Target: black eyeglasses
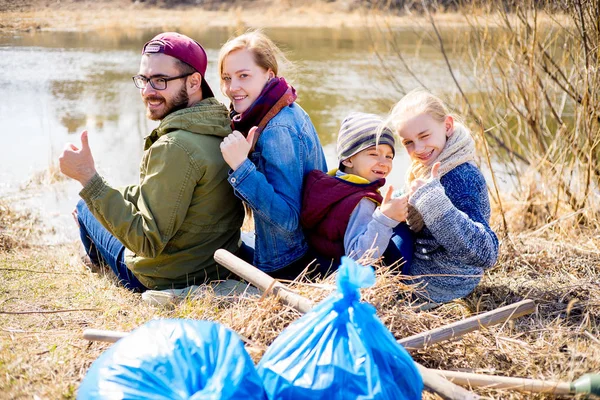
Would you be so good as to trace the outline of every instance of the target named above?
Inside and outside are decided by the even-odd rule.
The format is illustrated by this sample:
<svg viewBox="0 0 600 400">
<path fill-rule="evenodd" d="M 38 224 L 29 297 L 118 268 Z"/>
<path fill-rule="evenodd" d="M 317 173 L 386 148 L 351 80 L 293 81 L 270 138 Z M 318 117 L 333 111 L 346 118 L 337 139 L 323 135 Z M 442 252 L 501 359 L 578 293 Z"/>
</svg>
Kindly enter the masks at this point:
<svg viewBox="0 0 600 400">
<path fill-rule="evenodd" d="M 173 77 L 152 77 L 148 78 L 142 75 L 137 75 L 132 77 L 133 81 L 135 85 L 138 89 L 144 89 L 149 81 L 150 85 L 156 90 L 165 90 L 167 87 L 167 82 L 178 79 L 184 78 L 193 74 L 192 72 L 185 74 Z"/>
</svg>

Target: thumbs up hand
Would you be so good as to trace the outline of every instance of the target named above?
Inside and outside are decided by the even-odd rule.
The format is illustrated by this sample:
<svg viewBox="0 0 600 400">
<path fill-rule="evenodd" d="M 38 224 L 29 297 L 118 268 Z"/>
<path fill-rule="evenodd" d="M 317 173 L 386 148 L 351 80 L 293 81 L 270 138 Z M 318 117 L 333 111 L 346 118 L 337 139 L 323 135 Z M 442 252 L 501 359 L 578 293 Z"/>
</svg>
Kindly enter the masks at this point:
<svg viewBox="0 0 600 400">
<path fill-rule="evenodd" d="M 399 197 L 392 198 L 392 194 L 394 190 L 391 185 L 388 189 L 380 207 L 381 212 L 388 217 L 398 222 L 402 222 L 406 220 L 408 213 L 408 195 L 403 195 Z"/>
<path fill-rule="evenodd" d="M 71 143 L 67 144 L 60 157 L 59 158 L 59 167 L 61 172 L 65 175 L 80 182 L 84 187 L 96 173 L 95 165 L 88 140 L 88 132 L 84 130 L 81 134 L 81 149 Z"/>
<path fill-rule="evenodd" d="M 224 159 L 230 167 L 234 171 L 245 161 L 252 146 L 257 127 L 254 127 L 250 129 L 247 137 L 244 137 L 240 131 L 234 131 L 226 137 L 220 145 L 220 148 Z"/>
<path fill-rule="evenodd" d="M 439 177 L 439 169 L 441 164 L 438 162 L 432 166 L 431 175 L 429 179 L 416 179 L 411 183 L 410 190 L 410 195 L 414 194 L 419 188 Z"/>
</svg>

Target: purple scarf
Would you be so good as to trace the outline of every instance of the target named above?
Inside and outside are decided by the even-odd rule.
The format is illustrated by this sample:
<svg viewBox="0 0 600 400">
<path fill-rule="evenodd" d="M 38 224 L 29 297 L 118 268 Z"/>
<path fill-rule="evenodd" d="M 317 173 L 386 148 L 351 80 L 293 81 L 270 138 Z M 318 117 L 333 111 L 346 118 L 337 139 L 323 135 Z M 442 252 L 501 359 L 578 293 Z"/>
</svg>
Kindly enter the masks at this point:
<svg viewBox="0 0 600 400">
<path fill-rule="evenodd" d="M 297 96 L 294 88 L 286 82 L 284 78 L 280 77 L 276 77 L 269 80 L 254 103 L 242 114 L 237 113 L 231 108 L 230 116 L 231 116 L 233 129 L 240 131 L 245 137 L 253 126 L 259 127 L 254 137 L 253 149 L 261 132 L 271 119 L 285 107 L 290 105 L 296 100 Z"/>
</svg>

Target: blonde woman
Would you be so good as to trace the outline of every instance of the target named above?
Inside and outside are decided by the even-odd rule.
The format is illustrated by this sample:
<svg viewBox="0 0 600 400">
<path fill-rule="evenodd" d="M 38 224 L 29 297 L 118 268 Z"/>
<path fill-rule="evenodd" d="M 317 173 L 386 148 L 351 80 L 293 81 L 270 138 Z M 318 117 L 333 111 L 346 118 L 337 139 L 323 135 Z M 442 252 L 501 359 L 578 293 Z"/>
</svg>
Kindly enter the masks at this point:
<svg viewBox="0 0 600 400">
<path fill-rule="evenodd" d="M 233 133 L 224 139 L 221 145 L 222 154 L 231 169 L 228 179 L 238 197 L 244 201 L 253 212 L 255 227 L 255 247 L 246 242 L 246 249 L 254 247 L 248 258 L 255 266 L 274 277 L 285 279 L 294 279 L 312 259 L 299 221 L 303 180 L 306 174 L 315 169 L 326 171 L 327 167 L 323 151 L 314 126 L 306 112 L 296 103 L 296 92 L 279 73 L 279 61 L 287 61 L 276 45 L 261 32 L 252 31 L 230 40 L 221 48 L 218 65 L 222 92 L 230 99 Z"/>
</svg>

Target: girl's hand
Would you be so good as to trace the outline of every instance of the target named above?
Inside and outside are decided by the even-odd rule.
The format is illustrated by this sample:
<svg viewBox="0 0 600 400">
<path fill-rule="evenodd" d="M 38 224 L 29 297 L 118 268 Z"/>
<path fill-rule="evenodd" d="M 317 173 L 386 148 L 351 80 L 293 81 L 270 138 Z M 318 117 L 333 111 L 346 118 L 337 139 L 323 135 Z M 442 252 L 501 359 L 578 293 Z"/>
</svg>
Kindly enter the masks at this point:
<svg viewBox="0 0 600 400">
<path fill-rule="evenodd" d="M 250 128 L 250 130 L 246 139 L 239 130 L 234 131 L 224 139 L 220 146 L 221 151 L 224 159 L 231 169 L 235 171 L 247 158 L 249 152 L 252 146 L 254 137 L 257 127 Z"/>
<path fill-rule="evenodd" d="M 431 175 L 432 176 L 428 179 L 416 179 L 412 182 L 409 190 L 410 194 L 411 195 L 412 195 L 421 187 L 434 180 L 438 178 L 439 174 L 439 169 L 441 164 L 438 162 L 432 166 Z"/>
<path fill-rule="evenodd" d="M 381 212 L 388 217 L 398 222 L 402 222 L 406 220 L 408 213 L 408 196 L 406 194 L 396 198 L 392 198 L 392 194 L 394 190 L 391 185 L 388 189 L 380 207 Z"/>
</svg>

